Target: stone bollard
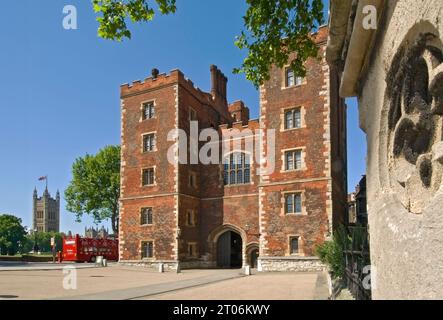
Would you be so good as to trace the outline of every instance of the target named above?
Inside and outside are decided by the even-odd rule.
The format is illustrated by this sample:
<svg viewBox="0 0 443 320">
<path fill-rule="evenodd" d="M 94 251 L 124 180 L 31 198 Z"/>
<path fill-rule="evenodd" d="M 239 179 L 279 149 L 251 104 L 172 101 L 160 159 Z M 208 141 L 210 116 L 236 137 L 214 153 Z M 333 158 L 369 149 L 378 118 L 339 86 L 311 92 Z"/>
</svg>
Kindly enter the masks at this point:
<svg viewBox="0 0 443 320">
<path fill-rule="evenodd" d="M 107 267 L 107 259 L 103 259 L 102 261 L 102 265 L 103 267 Z"/>
<path fill-rule="evenodd" d="M 100 267 L 104 266 L 103 265 L 103 256 L 97 256 L 95 260 L 95 266 Z"/>
<path fill-rule="evenodd" d="M 177 264 L 176 273 L 181 273 L 181 270 L 180 263 Z"/>
<path fill-rule="evenodd" d="M 249 265 L 248 265 L 244 267 L 244 274 L 248 276 L 251 275 L 251 269 Z"/>
<path fill-rule="evenodd" d="M 165 272 L 164 271 L 164 264 L 163 263 L 159 263 L 158 266 L 158 271 L 161 273 Z"/>
</svg>

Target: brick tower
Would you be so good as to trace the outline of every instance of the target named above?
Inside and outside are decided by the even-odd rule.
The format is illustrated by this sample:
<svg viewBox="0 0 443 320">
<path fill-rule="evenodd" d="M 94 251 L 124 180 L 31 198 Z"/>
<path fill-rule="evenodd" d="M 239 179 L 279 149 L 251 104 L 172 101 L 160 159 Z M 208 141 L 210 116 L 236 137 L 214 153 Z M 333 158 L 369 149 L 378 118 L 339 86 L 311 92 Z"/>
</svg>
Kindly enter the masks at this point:
<svg viewBox="0 0 443 320">
<path fill-rule="evenodd" d="M 42 197 L 38 197 L 37 189 L 34 189 L 33 196 L 33 229 L 39 232 L 59 232 L 60 220 L 60 195 L 58 190 L 55 198 L 52 198 L 46 187 Z"/>
<path fill-rule="evenodd" d="M 120 263 L 155 265 L 162 263 L 168 269 L 202 267 L 238 267 L 249 265 L 266 270 L 317 269 L 322 267 L 313 255 L 315 246 L 330 236 L 333 220 L 341 221 L 346 211 L 346 174 L 345 104 L 335 95 L 336 81 L 323 58 L 328 29 L 324 27 L 315 36 L 320 49 L 321 61 L 313 59 L 307 62 L 308 76 L 304 79 L 296 79 L 289 68 L 271 70 L 272 78 L 260 90 L 261 98 L 260 119 L 249 119 L 249 108 L 240 100 L 229 105 L 227 98 L 227 77 L 215 66 L 210 67 L 211 89 L 209 93 L 200 90 L 178 70 L 163 75 L 154 69 L 150 78 L 121 86 L 122 141 L 120 217 Z M 275 171 L 266 175 L 260 174 L 267 164 L 247 150 L 247 138 L 251 139 L 266 150 L 267 144 L 266 132 L 271 129 L 275 130 Z M 221 137 L 234 137 L 229 143 L 235 147 L 227 152 L 219 146 L 209 151 L 207 140 L 219 144 Z M 185 135 L 186 145 L 177 152 L 174 146 L 180 133 Z M 202 153 L 213 156 L 218 161 L 204 162 L 195 156 Z M 260 156 L 271 162 L 271 155 L 265 151 Z M 200 139 L 192 138 L 194 133 L 200 134 Z M 191 150 L 196 145 L 196 153 Z"/>
</svg>

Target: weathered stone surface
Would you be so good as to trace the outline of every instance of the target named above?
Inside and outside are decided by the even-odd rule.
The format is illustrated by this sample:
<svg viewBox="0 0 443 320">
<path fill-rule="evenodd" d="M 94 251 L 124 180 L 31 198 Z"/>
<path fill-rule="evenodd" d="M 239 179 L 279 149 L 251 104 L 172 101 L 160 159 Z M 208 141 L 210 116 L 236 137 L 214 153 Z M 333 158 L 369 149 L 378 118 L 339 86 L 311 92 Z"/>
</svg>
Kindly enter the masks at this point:
<svg viewBox="0 0 443 320">
<path fill-rule="evenodd" d="M 316 257 L 283 257 L 279 258 L 259 258 L 259 271 L 283 272 L 288 271 L 302 272 L 324 271 L 328 268 Z"/>
<path fill-rule="evenodd" d="M 441 191 L 443 170 L 440 160 L 442 136 L 441 97 L 442 93 L 441 66 L 443 62 L 443 21 L 441 17 L 443 2 L 439 0 L 414 1 L 410 0 L 384 1 L 384 5 L 377 4 L 379 18 L 377 30 L 370 39 L 368 50 L 359 58 L 364 61 L 364 68 L 345 71 L 358 74 L 351 77 L 343 75 L 344 82 L 359 79 L 354 83 L 342 83 L 342 87 L 358 88 L 360 125 L 367 135 L 368 148 L 367 163 L 367 186 L 371 257 L 372 295 L 373 299 L 408 299 L 443 298 L 443 256 L 438 253 L 443 251 L 442 196 Z M 365 32 L 361 22 L 364 15 L 357 10 L 355 21 L 349 29 L 353 34 Z M 349 48 L 345 48 L 345 60 L 338 64 L 352 63 L 346 53 L 361 48 L 359 42 L 351 40 Z M 364 1 L 373 5 L 376 1 Z"/>
</svg>

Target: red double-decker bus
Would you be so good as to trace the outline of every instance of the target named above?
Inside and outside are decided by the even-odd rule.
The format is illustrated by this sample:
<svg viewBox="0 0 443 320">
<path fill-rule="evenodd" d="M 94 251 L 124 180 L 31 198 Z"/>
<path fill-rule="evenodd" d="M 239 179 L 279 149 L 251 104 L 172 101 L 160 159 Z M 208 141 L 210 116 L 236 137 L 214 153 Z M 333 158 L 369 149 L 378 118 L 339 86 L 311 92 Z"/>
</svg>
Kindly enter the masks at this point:
<svg viewBox="0 0 443 320">
<path fill-rule="evenodd" d="M 118 239 L 103 239 L 87 238 L 83 238 L 76 234 L 75 237 L 67 237 L 63 239 L 62 261 L 87 262 L 95 262 L 97 256 L 103 256 L 103 258 L 112 261 L 118 261 Z"/>
</svg>

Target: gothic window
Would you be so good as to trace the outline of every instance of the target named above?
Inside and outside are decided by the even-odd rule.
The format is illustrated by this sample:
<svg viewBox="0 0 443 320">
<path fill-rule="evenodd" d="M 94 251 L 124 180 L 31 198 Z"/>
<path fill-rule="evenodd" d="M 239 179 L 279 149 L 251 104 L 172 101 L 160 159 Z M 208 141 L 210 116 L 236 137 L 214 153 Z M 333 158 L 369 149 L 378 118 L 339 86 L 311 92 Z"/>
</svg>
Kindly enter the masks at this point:
<svg viewBox="0 0 443 320">
<path fill-rule="evenodd" d="M 239 153 L 232 153 L 224 159 L 224 181 L 225 185 L 229 185 L 246 184 L 250 183 L 250 161 L 249 156 L 244 153 L 237 152 Z"/>
<path fill-rule="evenodd" d="M 198 117 L 197 119 L 197 113 L 193 108 L 189 108 L 189 121 L 197 121 Z"/>
<path fill-rule="evenodd" d="M 152 208 L 142 208 L 141 213 L 141 225 L 152 225 L 153 223 L 153 215 Z"/>
<path fill-rule="evenodd" d="M 151 241 L 143 241 L 141 245 L 142 251 L 142 258 L 152 258 L 153 256 L 153 242 Z"/>
<path fill-rule="evenodd" d="M 197 188 L 197 174 L 194 172 L 190 172 L 189 175 L 189 186 L 193 188 Z"/>
<path fill-rule="evenodd" d="M 290 253 L 291 255 L 295 255 L 299 254 L 299 237 L 291 237 L 290 240 Z"/>
<path fill-rule="evenodd" d="M 291 193 L 285 195 L 285 213 L 288 214 L 301 214 L 302 212 L 302 198 L 300 193 Z"/>
<path fill-rule="evenodd" d="M 144 103 L 142 109 L 143 107 L 142 118 L 143 120 L 150 119 L 154 117 L 155 113 L 155 109 L 154 102 L 146 102 L 148 103 Z"/>
<path fill-rule="evenodd" d="M 293 108 L 295 109 L 287 110 L 285 113 L 285 129 L 290 129 L 301 128 L 301 108 Z"/>
<path fill-rule="evenodd" d="M 290 87 L 295 85 L 295 76 L 294 71 L 290 68 L 286 68 L 285 74 L 286 76 L 286 87 Z"/>
<path fill-rule="evenodd" d="M 298 170 L 302 168 L 302 150 L 292 150 L 290 151 L 286 151 L 285 154 L 285 170 L 288 171 L 294 170 Z"/>
<path fill-rule="evenodd" d="M 155 147 L 155 135 L 153 134 L 148 134 L 143 136 L 143 151 L 145 152 L 149 152 L 154 151 Z"/>
<path fill-rule="evenodd" d="M 186 225 L 191 227 L 196 226 L 196 220 L 195 211 L 193 210 L 187 210 L 186 215 Z"/>
<path fill-rule="evenodd" d="M 143 169 L 142 176 L 142 184 L 143 186 L 152 185 L 154 184 L 154 168 L 150 168 L 146 169 Z"/>
<path fill-rule="evenodd" d="M 191 257 L 196 257 L 197 255 L 197 244 L 195 243 L 188 243 L 188 256 Z"/>
<path fill-rule="evenodd" d="M 299 86 L 303 84 L 303 77 L 295 76 L 295 74 L 293 70 L 289 67 L 285 69 L 285 85 L 286 87 Z"/>
</svg>

